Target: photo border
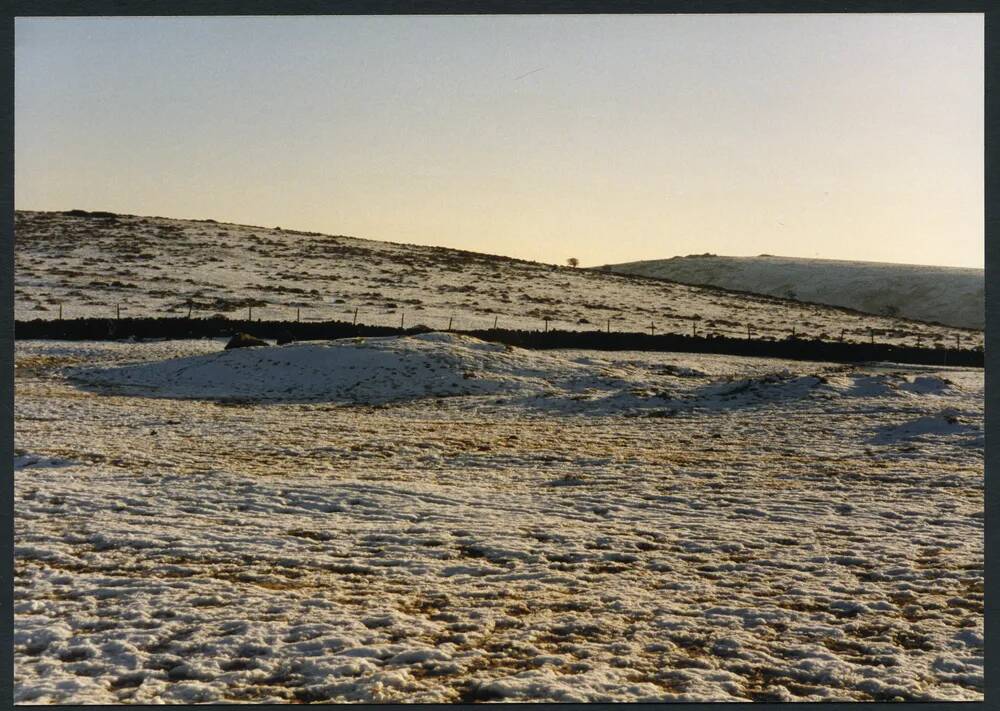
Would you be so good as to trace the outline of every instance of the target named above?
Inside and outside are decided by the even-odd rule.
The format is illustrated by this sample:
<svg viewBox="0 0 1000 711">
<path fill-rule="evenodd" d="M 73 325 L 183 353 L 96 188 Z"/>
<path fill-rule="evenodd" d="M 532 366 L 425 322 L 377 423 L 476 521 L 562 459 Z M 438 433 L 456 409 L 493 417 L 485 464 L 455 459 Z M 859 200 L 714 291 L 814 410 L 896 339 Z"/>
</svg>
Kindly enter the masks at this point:
<svg viewBox="0 0 1000 711">
<path fill-rule="evenodd" d="M 3 160 L 2 225 L 3 247 L 0 251 L 0 415 L 0 462 L 3 484 L 0 488 L 0 681 L 0 708 L 13 706 L 13 579 L 14 495 L 13 462 L 14 428 L 14 313 L 14 17 L 89 16 L 383 14 L 633 14 L 656 13 L 682 14 L 755 13 L 984 13 L 985 82 L 984 127 L 986 341 L 992 344 L 1000 324 L 1000 314 L 989 305 L 1000 297 L 1000 283 L 991 283 L 990 274 L 1000 275 L 1000 206 L 997 199 L 1000 161 L 996 138 L 1000 120 L 1000 93 L 997 38 L 1000 31 L 1000 15 L 990 2 L 963 0 L 856 0 L 835 2 L 826 0 L 491 0 L 287 0 L 16 0 L 6 5 L 0 37 L 0 48 L 5 60 L 2 81 L 5 99 L 2 105 Z M 1000 393 L 990 373 L 1000 369 L 1000 352 L 985 350 L 985 472 L 984 565 L 985 599 L 984 702 L 906 702 L 906 710 L 1000 708 L 1000 629 L 998 604 L 1000 567 L 997 557 L 1000 540 L 995 522 L 1000 514 L 1000 489 L 987 473 L 996 470 L 998 453 L 993 441 L 993 422 L 1000 409 Z M 583 704 L 516 704 L 534 709 L 557 708 L 617 709 L 626 706 L 669 709 L 679 707 L 710 711 L 717 703 L 666 703 L 660 704 L 605 703 Z M 467 704 L 317 704 L 358 709 L 410 708 L 445 709 L 471 707 Z M 823 709 L 850 711 L 864 707 L 898 707 L 896 702 L 859 702 L 855 703 L 822 703 Z M 753 708 L 788 707 L 800 704 L 754 703 Z M 212 704 L 212 708 L 246 709 L 244 704 Z M 80 709 L 75 705 L 47 705 L 53 709 Z M 252 706 L 281 709 L 287 705 L 261 705 Z M 129 705 L 133 708 L 156 708 L 151 706 Z"/>
</svg>

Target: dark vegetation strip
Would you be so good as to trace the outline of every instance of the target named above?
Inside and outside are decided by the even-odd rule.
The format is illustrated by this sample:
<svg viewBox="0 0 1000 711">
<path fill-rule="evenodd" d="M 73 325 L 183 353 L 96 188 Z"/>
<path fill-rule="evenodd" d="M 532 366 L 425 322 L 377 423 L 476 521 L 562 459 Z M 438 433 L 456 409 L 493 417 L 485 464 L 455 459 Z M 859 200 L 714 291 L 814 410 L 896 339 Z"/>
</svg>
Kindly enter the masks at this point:
<svg viewBox="0 0 1000 711">
<path fill-rule="evenodd" d="M 565 348 L 618 351 L 623 350 L 722 354 L 811 361 L 848 362 L 884 361 L 917 364 L 984 367 L 984 352 L 980 349 L 919 348 L 875 343 L 853 343 L 797 338 L 767 340 L 673 334 L 652 335 L 633 332 L 575 331 L 551 330 L 547 332 L 499 329 L 453 331 L 481 339 L 531 349 L 556 349 Z M 15 322 L 15 339 L 102 340 L 228 337 L 243 331 L 258 337 L 283 340 L 323 340 L 363 336 L 374 337 L 429 332 L 425 327 L 402 329 L 386 326 L 357 325 L 342 321 L 306 322 L 230 320 L 222 318 L 197 319 L 181 318 L 134 318 L 112 319 L 81 318 L 69 320 L 35 320 Z"/>
</svg>

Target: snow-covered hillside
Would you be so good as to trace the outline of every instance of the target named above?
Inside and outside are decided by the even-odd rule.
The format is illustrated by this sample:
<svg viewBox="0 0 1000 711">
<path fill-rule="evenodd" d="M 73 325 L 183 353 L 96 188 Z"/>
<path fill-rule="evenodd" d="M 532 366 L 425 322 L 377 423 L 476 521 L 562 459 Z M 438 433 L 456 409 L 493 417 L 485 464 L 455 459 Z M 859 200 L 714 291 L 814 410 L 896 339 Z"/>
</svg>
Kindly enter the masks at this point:
<svg viewBox="0 0 1000 711">
<path fill-rule="evenodd" d="M 705 285 L 850 308 L 872 314 L 895 314 L 907 318 L 967 328 L 983 329 L 985 307 L 983 270 L 931 266 L 781 257 L 766 255 L 754 257 L 733 257 L 710 255 L 691 255 L 662 260 L 652 260 L 609 265 L 610 271 L 665 279 L 686 284 Z"/>
<path fill-rule="evenodd" d="M 748 324 L 755 338 L 785 339 L 794 331 L 800 336 L 868 342 L 872 335 L 883 343 L 941 345 L 971 347 L 982 344 L 982 332 L 934 326 L 882 316 L 871 316 L 765 296 L 755 296 L 636 277 L 522 261 L 476 253 L 260 227 L 121 215 L 111 218 L 21 211 L 16 214 L 15 314 L 18 319 L 57 318 L 61 304 L 64 319 L 82 316 L 114 317 L 120 304 L 122 316 L 167 316 L 223 314 L 244 319 L 252 305 L 254 319 L 353 320 L 356 308 L 358 323 L 393 326 L 422 324 L 434 329 L 467 329 L 492 327 L 534 329 L 550 328 L 592 330 L 610 327 L 614 330 L 670 332 L 745 336 Z"/>
</svg>

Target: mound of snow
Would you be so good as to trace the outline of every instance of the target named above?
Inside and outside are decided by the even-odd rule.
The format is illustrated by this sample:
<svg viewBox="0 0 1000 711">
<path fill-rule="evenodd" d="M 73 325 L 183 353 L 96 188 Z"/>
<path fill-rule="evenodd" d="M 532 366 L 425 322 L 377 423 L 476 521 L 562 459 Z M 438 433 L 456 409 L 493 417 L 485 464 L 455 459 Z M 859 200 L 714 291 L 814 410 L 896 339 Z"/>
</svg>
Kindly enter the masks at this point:
<svg viewBox="0 0 1000 711">
<path fill-rule="evenodd" d="M 78 463 L 67 459 L 48 457 L 28 453 L 14 456 L 14 470 L 33 468 L 54 468 L 74 466 Z"/>
<path fill-rule="evenodd" d="M 714 382 L 700 389 L 695 395 L 708 402 L 721 405 L 759 402 L 778 399 L 797 399 L 806 397 L 824 381 L 817 375 L 798 375 L 789 371 L 767 374 L 761 377 L 730 379 Z"/>
<path fill-rule="evenodd" d="M 264 348 L 248 348 L 144 363 L 73 369 L 70 377 L 84 384 L 113 389 L 131 395 L 178 398 L 270 400 L 320 400 L 372 404 L 429 397 L 489 394 L 514 391 L 529 393 L 549 391 L 551 380 L 585 372 L 583 367 L 549 355 L 488 343 L 470 337 L 440 333 L 431 333 L 408 337 L 358 338 L 321 342 L 303 342 Z"/>
<path fill-rule="evenodd" d="M 815 396 L 827 398 L 891 398 L 960 395 L 963 391 L 948 379 L 934 375 L 908 375 L 901 373 L 868 373 L 856 372 L 817 374 L 804 374 L 786 370 L 748 378 L 727 378 L 712 382 L 694 391 L 693 396 L 705 403 L 725 406 L 757 404 L 768 401 L 799 399 Z"/>
<path fill-rule="evenodd" d="M 904 382 L 898 386 L 900 390 L 918 395 L 948 395 L 955 394 L 958 389 L 952 382 L 945 378 L 938 376 L 917 376 L 906 378 Z"/>
<path fill-rule="evenodd" d="M 691 285 L 704 285 L 848 308 L 879 315 L 894 314 L 916 320 L 936 322 L 964 328 L 983 329 L 985 311 L 984 270 L 980 269 L 781 257 L 763 255 L 756 257 L 732 257 L 709 255 L 691 256 L 608 265 L 610 271 L 665 279 Z"/>
<path fill-rule="evenodd" d="M 854 373 L 850 374 L 834 374 L 827 377 L 826 387 L 836 394 L 849 397 L 870 398 L 898 397 L 900 394 L 896 377 L 884 374 L 867 374 Z"/>
<path fill-rule="evenodd" d="M 946 411 L 936 415 L 920 417 L 897 425 L 884 427 L 877 430 L 872 442 L 876 444 L 890 444 L 903 441 L 920 440 L 931 437 L 978 434 L 979 430 L 977 426 L 963 422 L 950 412 Z"/>
<path fill-rule="evenodd" d="M 842 396 L 877 398 L 910 396 L 915 397 L 930 396 L 945 396 L 961 394 L 961 389 L 948 379 L 934 375 L 907 375 L 899 373 L 882 373 L 870 374 L 853 373 L 849 374 L 834 374 L 827 377 L 826 388 Z"/>
</svg>

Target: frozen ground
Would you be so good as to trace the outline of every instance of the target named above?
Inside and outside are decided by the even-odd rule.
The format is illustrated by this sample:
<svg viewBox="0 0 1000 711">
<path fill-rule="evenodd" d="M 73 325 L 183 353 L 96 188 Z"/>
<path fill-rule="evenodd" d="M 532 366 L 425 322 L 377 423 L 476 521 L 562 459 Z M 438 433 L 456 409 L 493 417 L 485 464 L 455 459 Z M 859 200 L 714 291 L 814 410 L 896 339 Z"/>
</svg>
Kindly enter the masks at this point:
<svg viewBox="0 0 1000 711">
<path fill-rule="evenodd" d="M 710 255 L 691 255 L 661 260 L 651 260 L 611 265 L 611 271 L 666 279 L 687 284 L 707 285 L 851 308 L 874 314 L 894 313 L 906 318 L 943 323 L 966 328 L 983 329 L 985 312 L 984 269 L 976 269 L 837 260 L 779 257 L 768 255 L 753 257 L 737 257 Z"/>
<path fill-rule="evenodd" d="M 970 348 L 983 344 L 982 330 L 951 328 L 791 301 L 602 272 L 542 264 L 470 252 L 277 229 L 155 217 L 120 216 L 114 220 L 18 210 L 15 219 L 15 314 L 18 319 L 57 318 L 61 304 L 64 318 L 116 316 L 120 304 L 122 316 L 169 316 L 222 314 L 234 319 L 248 317 L 281 320 L 353 320 L 356 308 L 359 323 L 388 326 L 422 324 L 435 329 L 468 330 L 493 327 L 539 330 L 545 327 L 572 330 L 608 329 L 638 332 L 689 333 L 745 336 L 749 324 L 754 338 L 784 339 L 790 335 L 868 342 L 873 335 L 881 343 Z M 840 285 L 841 292 L 855 287 Z"/>
<path fill-rule="evenodd" d="M 439 701 L 978 700 L 983 699 L 983 371 L 883 365 L 844 366 L 725 357 L 641 353 L 529 352 L 438 334 L 416 338 L 308 344 L 220 353 L 220 340 L 135 343 L 17 342 L 16 351 L 15 693 L 18 703 Z M 192 388 L 206 386 L 214 399 L 191 399 Z M 318 378 L 330 387 L 328 396 L 309 385 Z"/>
</svg>

